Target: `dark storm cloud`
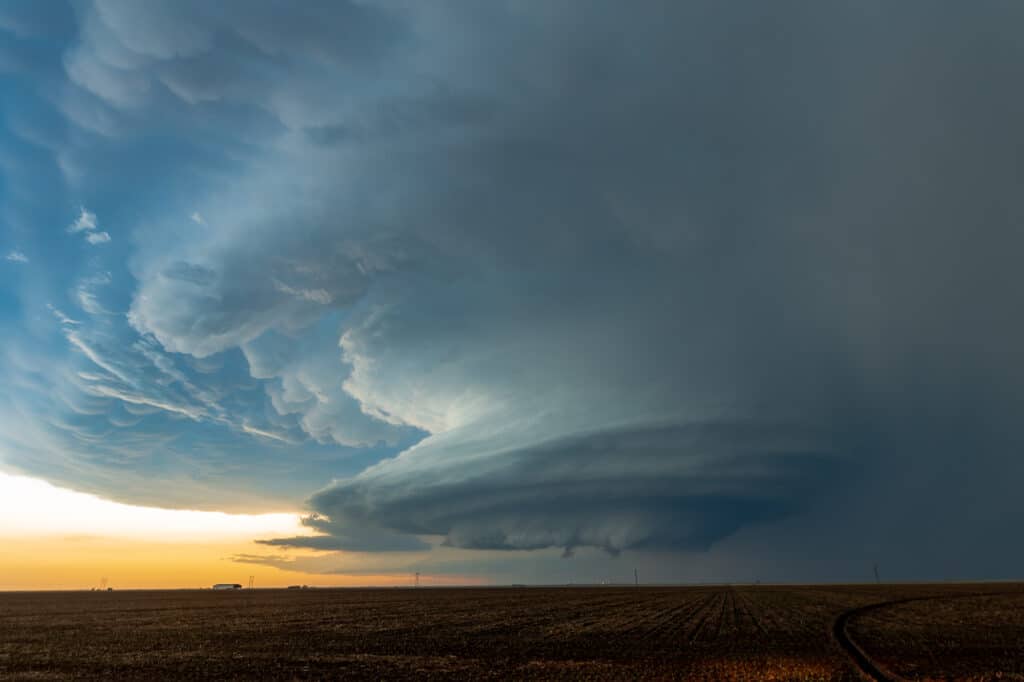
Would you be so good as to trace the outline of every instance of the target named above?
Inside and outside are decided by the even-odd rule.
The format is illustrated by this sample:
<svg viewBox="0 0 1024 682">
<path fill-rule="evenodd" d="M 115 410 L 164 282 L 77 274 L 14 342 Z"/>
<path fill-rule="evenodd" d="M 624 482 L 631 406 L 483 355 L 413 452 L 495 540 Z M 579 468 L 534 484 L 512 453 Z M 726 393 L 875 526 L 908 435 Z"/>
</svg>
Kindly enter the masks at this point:
<svg viewBox="0 0 1024 682">
<path fill-rule="evenodd" d="M 338 524 L 329 519 L 315 514 L 301 519 L 304 525 L 320 533 L 316 535 L 264 540 L 256 540 L 260 544 L 288 548 L 299 548 L 326 551 L 367 552 L 408 552 L 429 549 L 430 545 L 414 537 L 372 528 Z"/>
<path fill-rule="evenodd" d="M 916 527 L 941 518 L 951 542 L 1004 537 L 1003 518 L 1019 518 L 1005 481 L 1018 480 L 1024 328 L 1017 318 L 1024 296 L 1017 260 L 1024 242 L 1018 172 L 1024 99 L 1015 93 L 1024 65 L 1017 30 L 1024 10 L 1006 3 L 643 3 L 425 3 L 386 0 L 283 8 L 272 4 L 154 7 L 108 2 L 82 7 L 82 38 L 66 58 L 69 76 L 103 115 L 185 129 L 200 122 L 235 139 L 210 191 L 194 200 L 204 224 L 154 217 L 138 234 L 129 319 L 134 329 L 170 351 L 205 360 L 239 347 L 269 401 L 271 421 L 286 419 L 310 439 L 356 447 L 423 439 L 397 456 L 332 482 L 309 499 L 321 536 L 268 540 L 273 545 L 364 550 L 422 547 L 416 535 L 477 549 L 601 548 L 610 552 L 704 549 L 764 528 L 802 528 L 809 544 L 829 545 L 822 533 L 799 522 L 816 514 L 853 545 L 882 534 L 891 548 L 926 542 Z M 944 507 L 951 498 L 980 511 L 966 521 Z"/>
<path fill-rule="evenodd" d="M 1013 157 L 1021 102 L 1006 91 L 1024 62 L 1010 34 L 998 29 L 993 43 L 981 29 L 1008 8 L 934 9 L 928 14 L 798 6 L 698 11 L 692 6 L 641 15 L 593 12 L 555 58 L 537 41 L 531 54 L 505 64 L 533 85 L 530 115 L 504 110 L 512 129 L 447 150 L 432 200 L 435 244 L 475 263 L 447 272 L 457 280 L 400 292 L 379 313 L 351 326 L 341 343 L 354 370 L 345 387 L 364 404 L 438 434 L 398 457 L 313 496 L 312 508 L 340 522 L 443 537 L 451 545 L 493 549 L 589 546 L 705 548 L 741 527 L 798 513 L 818 494 L 853 486 L 889 520 L 926 507 L 939 514 L 950 496 L 968 503 L 1008 472 L 1020 472 L 1012 415 L 1020 406 L 1020 325 L 1006 314 L 1023 303 L 1014 255 L 1022 245 Z M 780 414 L 801 417 L 790 438 L 815 443 L 787 456 L 771 453 L 768 433 L 736 458 L 685 436 L 705 422 L 768 419 Z M 656 433 L 657 448 L 642 440 L 594 452 L 588 436 L 617 422 L 625 433 Z M 992 524 L 955 522 L 948 512 L 940 514 L 960 539 L 974 531 L 1001 535 Z M 859 528 L 854 544 L 875 532 L 841 513 L 836 527 Z M 550 59 L 549 83 L 528 67 Z M 645 425 L 659 420 L 682 425 L 648 432 Z M 616 32 L 603 32 L 612 15 L 621 20 Z M 913 541 L 910 527 L 891 546 Z M 963 496 L 966 479 L 978 486 Z"/>
<path fill-rule="evenodd" d="M 487 455 L 486 465 L 477 467 L 462 459 L 436 465 L 428 479 L 387 466 L 314 495 L 310 504 L 328 514 L 336 527 L 385 527 L 416 535 L 444 535 L 444 544 L 472 549 L 535 549 L 556 546 L 569 550 L 578 546 L 597 546 L 613 554 L 629 548 L 673 548 L 704 549 L 746 524 L 773 521 L 798 511 L 815 490 L 837 474 L 838 464 L 823 442 L 810 438 L 806 430 L 780 425 L 710 423 L 698 425 L 615 430 L 563 438 L 529 447 L 490 453 L 474 452 L 476 457 Z"/>
<path fill-rule="evenodd" d="M 349 551 L 372 552 L 397 551 L 416 551 L 427 549 L 431 546 L 415 538 L 391 534 L 382 539 L 379 533 L 368 537 L 356 538 L 345 536 L 322 535 L 308 536 L 298 536 L 290 538 L 278 538 L 267 540 L 256 540 L 260 544 L 288 548 L 295 548 L 328 551 Z"/>
</svg>

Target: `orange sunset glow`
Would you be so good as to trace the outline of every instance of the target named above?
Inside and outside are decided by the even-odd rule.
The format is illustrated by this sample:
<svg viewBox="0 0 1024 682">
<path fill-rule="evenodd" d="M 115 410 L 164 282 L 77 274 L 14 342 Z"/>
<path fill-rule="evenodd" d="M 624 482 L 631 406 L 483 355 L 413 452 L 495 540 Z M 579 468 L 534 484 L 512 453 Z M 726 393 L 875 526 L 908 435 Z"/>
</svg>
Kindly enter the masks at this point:
<svg viewBox="0 0 1024 682">
<path fill-rule="evenodd" d="M 281 587 L 294 584 L 329 586 L 385 586 L 410 584 L 410 573 L 375 573 L 364 568 L 366 559 L 354 553 L 352 563 L 358 574 L 331 573 L 316 574 L 236 561 L 234 557 L 267 553 L 267 548 L 254 543 L 255 537 L 310 534 L 300 523 L 300 513 L 244 514 L 150 508 L 117 503 L 91 495 L 66 490 L 32 478 L 0 474 L 0 590 L 38 590 L 89 589 L 99 586 L 104 577 L 114 589 L 205 588 L 216 582 L 247 583 L 251 575 L 258 587 Z M 473 577 L 435 576 L 426 578 L 432 584 L 472 584 L 480 581 Z M 290 552 L 290 557 L 317 557 L 316 552 Z"/>
</svg>

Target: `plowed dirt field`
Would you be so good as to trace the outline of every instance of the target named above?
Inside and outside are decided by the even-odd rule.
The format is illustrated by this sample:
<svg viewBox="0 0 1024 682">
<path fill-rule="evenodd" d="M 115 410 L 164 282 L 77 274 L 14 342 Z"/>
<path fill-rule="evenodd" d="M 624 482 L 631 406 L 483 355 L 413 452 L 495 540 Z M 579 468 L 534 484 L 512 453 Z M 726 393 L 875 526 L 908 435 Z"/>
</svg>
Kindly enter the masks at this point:
<svg viewBox="0 0 1024 682">
<path fill-rule="evenodd" d="M 199 679 L 208 678 L 313 679 L 334 678 L 495 678 L 763 680 L 892 678 L 945 679 L 1024 679 L 1024 584 L 983 585 L 615 587 L 447 589 L 336 589 L 302 590 L 73 592 L 0 594 L 0 679 Z M 857 660 L 851 647 L 863 652 L 873 671 Z"/>
</svg>

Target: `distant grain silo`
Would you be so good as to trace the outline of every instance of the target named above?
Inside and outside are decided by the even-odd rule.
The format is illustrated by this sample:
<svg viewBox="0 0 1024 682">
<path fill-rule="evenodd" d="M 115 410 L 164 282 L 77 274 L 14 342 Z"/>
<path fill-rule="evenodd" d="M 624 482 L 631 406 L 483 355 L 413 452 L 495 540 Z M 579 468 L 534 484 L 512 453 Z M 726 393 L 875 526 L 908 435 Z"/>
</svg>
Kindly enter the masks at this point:
<svg viewBox="0 0 1024 682">
<path fill-rule="evenodd" d="M 212 588 L 214 590 L 241 590 L 243 585 L 232 583 L 230 584 L 224 583 L 220 584 L 214 584 Z"/>
</svg>

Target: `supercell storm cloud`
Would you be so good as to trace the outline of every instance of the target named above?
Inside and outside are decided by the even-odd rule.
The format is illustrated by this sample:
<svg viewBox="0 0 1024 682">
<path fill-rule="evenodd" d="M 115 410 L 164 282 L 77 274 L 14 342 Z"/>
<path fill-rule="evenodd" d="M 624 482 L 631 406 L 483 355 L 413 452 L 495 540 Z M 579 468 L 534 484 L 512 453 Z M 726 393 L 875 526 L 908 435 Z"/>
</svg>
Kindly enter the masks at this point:
<svg viewBox="0 0 1024 682">
<path fill-rule="evenodd" d="M 387 553 L 443 548 L 664 553 L 712 552 L 730 538 L 735 558 L 775 545 L 813 579 L 826 569 L 799 564 L 799 555 L 838 556 L 858 542 L 911 571 L 937 558 L 919 553 L 940 540 L 972 548 L 972 558 L 949 569 L 986 575 L 1024 557 L 1003 545 L 1023 518 L 1013 486 L 1021 480 L 1024 194 L 1020 190 L 1024 127 L 1022 8 L 1011 3 L 410 2 L 394 0 L 283 4 L 272 2 L 97 2 L 12 5 L 0 8 L 0 73 L 27 94 L 3 101 L 4 242 L 7 312 L 0 436 L 5 462 L 27 472 L 129 502 L 217 509 L 305 503 L 315 535 L 262 539 L 268 548 Z M 60 281 L 44 280 L 39 267 L 60 265 Z M 56 41 L 60 57 L 28 59 Z"/>
</svg>

